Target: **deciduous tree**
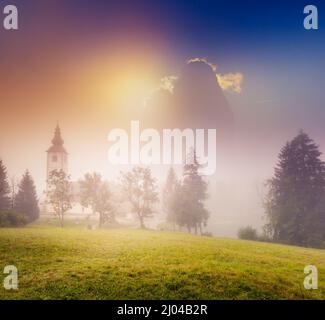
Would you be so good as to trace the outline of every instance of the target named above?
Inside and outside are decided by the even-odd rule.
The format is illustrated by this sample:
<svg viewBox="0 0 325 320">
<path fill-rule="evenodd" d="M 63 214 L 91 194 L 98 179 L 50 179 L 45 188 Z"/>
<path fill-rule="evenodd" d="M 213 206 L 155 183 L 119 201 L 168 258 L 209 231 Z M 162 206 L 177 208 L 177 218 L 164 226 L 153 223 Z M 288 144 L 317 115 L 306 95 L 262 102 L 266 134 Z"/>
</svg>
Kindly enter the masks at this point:
<svg viewBox="0 0 325 320">
<path fill-rule="evenodd" d="M 149 168 L 135 167 L 132 170 L 126 173 L 122 174 L 121 181 L 123 190 L 127 198 L 131 205 L 132 211 L 136 215 L 139 220 L 140 226 L 141 228 L 145 228 L 145 219 L 152 216 L 154 212 L 153 205 L 158 201 L 158 197 L 156 181 L 152 176 Z"/>
<path fill-rule="evenodd" d="M 47 200 L 52 207 L 54 211 L 55 216 L 59 219 L 61 227 L 65 226 L 64 225 L 64 218 L 68 210 L 72 208 L 72 195 L 70 177 L 62 170 L 54 170 L 49 174 L 47 196 Z"/>
<path fill-rule="evenodd" d="M 95 172 L 93 173 L 87 173 L 84 178 L 84 180 L 80 181 L 80 196 L 81 204 L 85 207 L 91 208 L 92 211 L 99 214 L 99 227 L 101 227 L 104 223 L 109 221 L 111 222 L 115 221 L 115 207 L 113 203 L 112 196 L 109 186 L 107 182 L 103 182 L 100 174 Z"/>
</svg>

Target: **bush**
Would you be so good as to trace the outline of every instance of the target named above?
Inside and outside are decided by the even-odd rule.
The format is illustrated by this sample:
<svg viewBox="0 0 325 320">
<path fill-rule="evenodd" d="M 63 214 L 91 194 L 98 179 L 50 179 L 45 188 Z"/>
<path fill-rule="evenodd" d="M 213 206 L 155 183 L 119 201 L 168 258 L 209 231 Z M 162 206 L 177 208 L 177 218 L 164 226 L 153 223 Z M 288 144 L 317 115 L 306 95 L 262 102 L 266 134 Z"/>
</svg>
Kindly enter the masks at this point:
<svg viewBox="0 0 325 320">
<path fill-rule="evenodd" d="M 11 227 L 18 227 L 23 226 L 27 224 L 27 219 L 25 215 L 23 214 L 12 211 L 1 211 L 0 214 L 0 228 Z"/>
<path fill-rule="evenodd" d="M 239 239 L 248 240 L 257 240 L 258 238 L 257 230 L 250 226 L 248 226 L 240 229 L 239 228 L 238 235 Z"/>
<path fill-rule="evenodd" d="M 213 234 L 210 232 L 202 232 L 202 234 L 200 235 L 207 237 L 213 237 Z"/>
<path fill-rule="evenodd" d="M 264 234 L 258 235 L 258 239 L 257 240 L 261 242 L 273 242 L 271 238 L 267 235 L 263 233 Z"/>
</svg>

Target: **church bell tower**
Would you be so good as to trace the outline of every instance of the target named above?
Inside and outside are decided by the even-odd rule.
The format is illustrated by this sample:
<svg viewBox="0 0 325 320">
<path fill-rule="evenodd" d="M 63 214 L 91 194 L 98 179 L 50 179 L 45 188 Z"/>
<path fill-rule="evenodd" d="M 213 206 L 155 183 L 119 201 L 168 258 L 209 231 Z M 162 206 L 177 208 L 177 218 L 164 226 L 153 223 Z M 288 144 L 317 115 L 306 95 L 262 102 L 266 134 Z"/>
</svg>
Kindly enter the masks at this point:
<svg viewBox="0 0 325 320">
<path fill-rule="evenodd" d="M 55 130 L 54 138 L 52 140 L 52 145 L 47 151 L 47 179 L 49 178 L 49 174 L 54 170 L 63 170 L 67 175 L 68 171 L 68 154 L 63 145 L 64 141 L 61 136 L 61 132 L 58 124 Z"/>
</svg>

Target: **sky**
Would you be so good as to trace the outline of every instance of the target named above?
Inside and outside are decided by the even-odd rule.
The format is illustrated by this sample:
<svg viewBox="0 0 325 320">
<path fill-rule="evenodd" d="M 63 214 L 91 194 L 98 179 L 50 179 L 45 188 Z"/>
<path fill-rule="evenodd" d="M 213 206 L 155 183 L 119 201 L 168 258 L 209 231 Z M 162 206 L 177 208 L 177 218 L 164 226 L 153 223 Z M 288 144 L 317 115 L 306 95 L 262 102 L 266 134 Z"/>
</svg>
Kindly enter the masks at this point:
<svg viewBox="0 0 325 320">
<path fill-rule="evenodd" d="M 319 9 L 319 30 L 304 30 L 303 25 L 305 1 L 203 1 L 123 1 L 85 0 L 51 1 L 31 0 L 27 1 L 1 0 L 0 5 L 16 4 L 19 12 L 19 31 L 7 31 L 0 27 L 0 155 L 8 168 L 9 175 L 19 178 L 25 169 L 29 169 L 34 177 L 40 196 L 45 185 L 46 167 L 46 151 L 50 145 L 55 126 L 59 122 L 69 155 L 70 172 L 74 180 L 81 178 L 86 171 L 99 171 L 108 179 L 114 178 L 113 170 L 107 163 L 107 134 L 113 128 L 127 126 L 131 117 L 136 118 L 143 109 L 145 101 L 161 89 L 162 80 L 166 77 L 179 77 L 190 59 L 203 59 L 210 66 L 216 66 L 215 73 L 220 77 L 230 75 L 240 76 L 239 90 L 222 88 L 234 115 L 237 133 L 237 166 L 240 172 L 250 176 L 250 185 L 269 177 L 273 171 L 279 149 L 301 129 L 306 130 L 325 151 L 324 121 L 325 117 L 324 69 L 325 43 L 325 5 L 319 1 L 312 1 Z M 254 209 L 255 215 L 260 215 L 260 209 Z M 254 170 L 246 170 L 253 163 Z M 247 204 L 247 217 L 250 210 Z"/>
</svg>

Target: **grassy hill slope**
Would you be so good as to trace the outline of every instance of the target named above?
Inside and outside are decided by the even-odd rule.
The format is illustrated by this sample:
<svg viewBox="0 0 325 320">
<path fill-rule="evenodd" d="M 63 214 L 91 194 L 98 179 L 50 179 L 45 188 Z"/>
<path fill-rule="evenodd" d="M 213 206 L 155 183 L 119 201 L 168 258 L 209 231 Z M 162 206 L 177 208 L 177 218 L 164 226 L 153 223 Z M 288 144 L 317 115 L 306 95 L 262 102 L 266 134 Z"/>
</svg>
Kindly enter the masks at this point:
<svg viewBox="0 0 325 320">
<path fill-rule="evenodd" d="M 10 264 L 17 266 L 19 273 L 19 289 L 15 291 L 6 291 L 1 284 L 0 290 L 0 299 L 308 299 L 312 298 L 325 299 L 325 251 L 280 245 L 236 240 L 200 237 L 179 233 L 124 229 L 90 231 L 82 228 L 59 229 L 54 227 L 33 226 L 20 229 L 0 229 L 0 270 Z M 312 263 L 318 267 L 319 279 L 319 290 L 305 290 L 303 286 L 304 267 Z M 1 283 L 5 276 L 0 272 Z"/>
</svg>

